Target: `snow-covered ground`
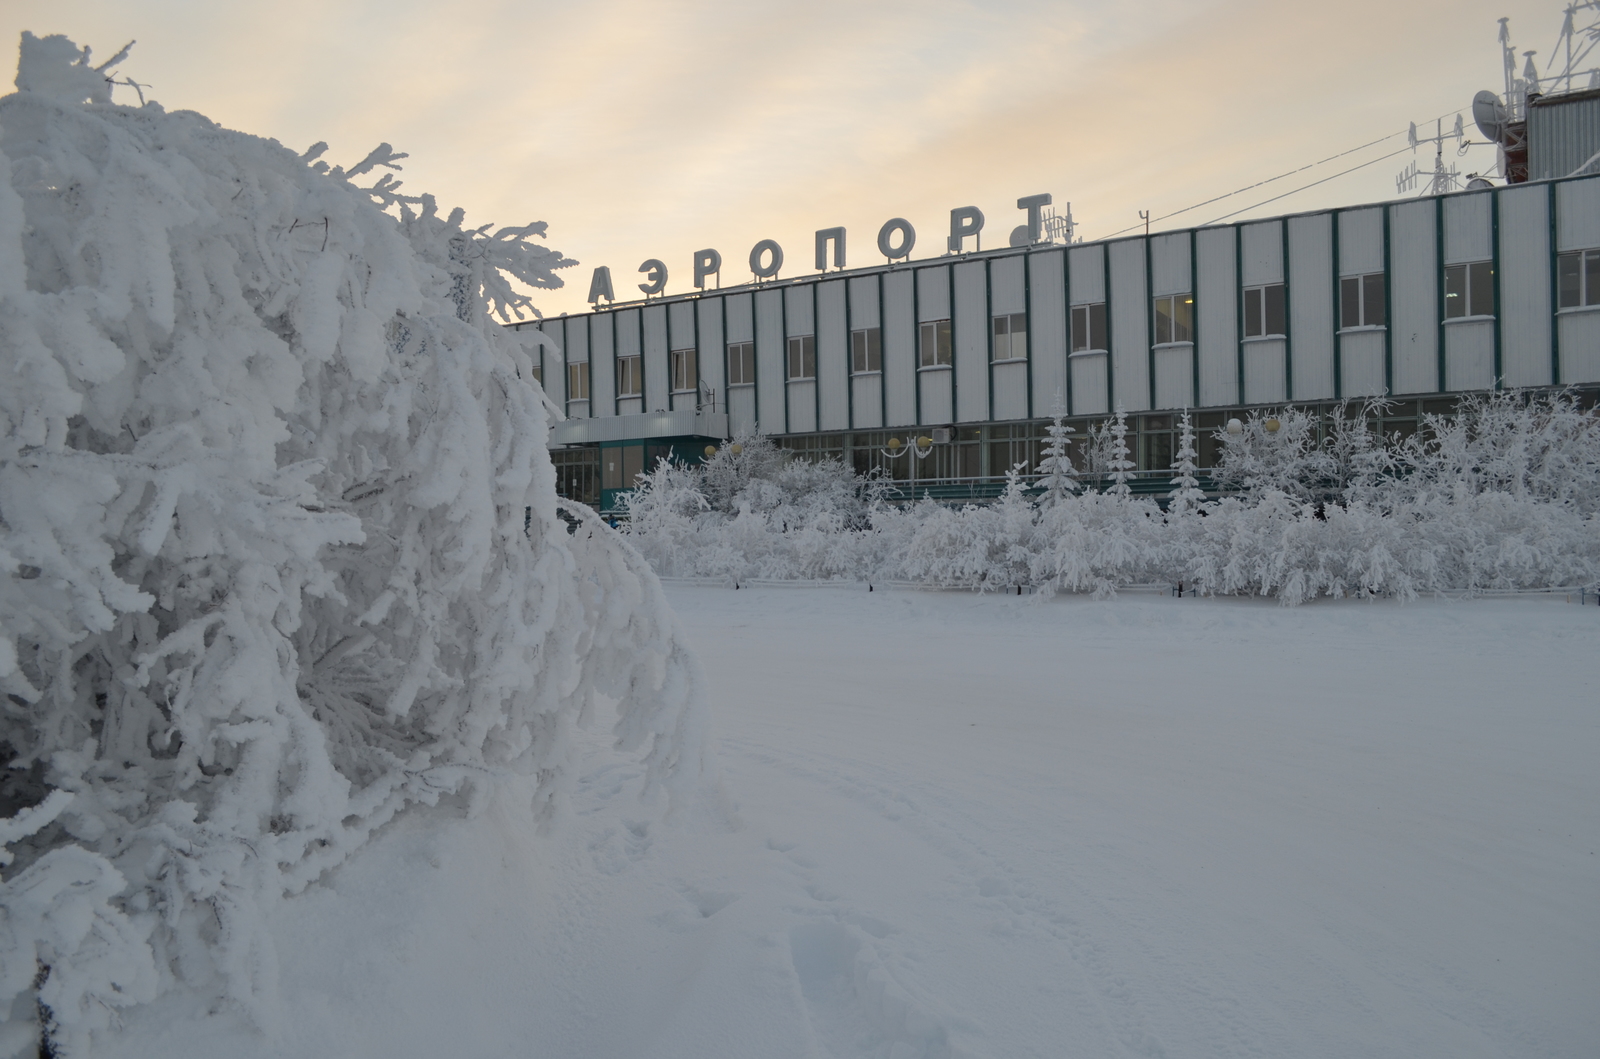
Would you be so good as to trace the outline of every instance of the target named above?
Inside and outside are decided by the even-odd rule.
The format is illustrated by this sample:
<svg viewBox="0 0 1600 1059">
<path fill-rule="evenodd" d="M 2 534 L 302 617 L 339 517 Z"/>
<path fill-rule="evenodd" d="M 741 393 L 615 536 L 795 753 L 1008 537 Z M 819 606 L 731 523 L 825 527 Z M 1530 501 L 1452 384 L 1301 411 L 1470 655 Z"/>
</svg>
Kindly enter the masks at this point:
<svg viewBox="0 0 1600 1059">
<path fill-rule="evenodd" d="M 272 913 L 282 972 L 278 1038 L 256 1036 L 231 1014 L 202 1019 L 174 994 L 130 1013 L 108 1056 L 641 1057 L 1167 1056 L 1448 1057 L 1593 1056 L 1600 1033 L 1600 733 L 1595 681 L 1600 609 L 1548 599 L 1317 604 L 1290 609 L 1249 601 L 1126 595 L 1112 602 L 799 587 L 668 589 L 709 674 L 730 826 L 710 798 L 671 821 L 636 801 L 640 767 L 592 734 L 570 820 L 541 837 L 509 796 L 473 821 L 440 828 L 424 814 L 407 817 L 329 881 Z"/>
</svg>

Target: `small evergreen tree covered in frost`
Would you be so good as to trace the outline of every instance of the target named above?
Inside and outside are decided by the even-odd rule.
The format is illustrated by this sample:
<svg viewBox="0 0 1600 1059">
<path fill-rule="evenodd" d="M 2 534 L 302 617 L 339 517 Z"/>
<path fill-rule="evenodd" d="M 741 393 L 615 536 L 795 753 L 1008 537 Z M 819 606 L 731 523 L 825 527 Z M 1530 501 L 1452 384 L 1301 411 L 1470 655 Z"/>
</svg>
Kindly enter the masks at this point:
<svg viewBox="0 0 1600 1059">
<path fill-rule="evenodd" d="M 1041 477 L 1039 484 L 1042 490 L 1040 501 L 1046 507 L 1054 506 L 1078 491 L 1079 484 L 1070 453 L 1072 427 L 1066 423 L 1064 406 L 1058 393 L 1052 412 L 1051 424 L 1046 428 L 1046 437 L 1039 466 Z"/>
<path fill-rule="evenodd" d="M 1108 430 L 1109 445 L 1107 469 L 1110 473 L 1110 488 L 1106 491 L 1109 495 L 1124 499 L 1130 497 L 1132 491 L 1129 484 L 1136 466 L 1132 459 L 1127 443 L 1127 418 L 1125 410 L 1119 402 Z"/>
<path fill-rule="evenodd" d="M 1189 410 L 1185 408 L 1181 414 L 1179 422 L 1179 439 L 1175 465 L 1176 476 L 1171 482 L 1173 489 L 1169 496 L 1168 513 L 1179 518 L 1202 509 L 1206 495 L 1199 487 L 1196 444 L 1196 439 Z"/>
<path fill-rule="evenodd" d="M 528 307 L 506 278 L 550 288 L 569 261 L 535 241 L 544 226 L 465 229 L 459 210 L 441 219 L 430 198 L 401 196 L 392 173 L 365 188 L 357 180 L 404 157 L 385 147 L 345 172 L 186 112 L 112 104 L 104 70 L 65 38 L 24 36 L 16 92 L 0 100 L 0 489 L 0 751 L 5 769 L 0 931 L 0 1056 L 46 1044 L 55 1056 L 80 1056 L 117 1010 L 180 981 L 269 1021 L 276 972 L 262 911 L 322 878 L 407 807 L 447 801 L 469 810 L 501 783 L 522 784 L 545 819 L 558 813 L 571 780 L 568 733 L 597 693 L 619 700 L 617 742 L 645 753 L 650 784 L 681 792 L 699 781 L 703 734 L 694 667 L 645 561 L 590 514 L 573 537 L 558 519 L 544 405 L 524 340 L 489 319 Z"/>
</svg>

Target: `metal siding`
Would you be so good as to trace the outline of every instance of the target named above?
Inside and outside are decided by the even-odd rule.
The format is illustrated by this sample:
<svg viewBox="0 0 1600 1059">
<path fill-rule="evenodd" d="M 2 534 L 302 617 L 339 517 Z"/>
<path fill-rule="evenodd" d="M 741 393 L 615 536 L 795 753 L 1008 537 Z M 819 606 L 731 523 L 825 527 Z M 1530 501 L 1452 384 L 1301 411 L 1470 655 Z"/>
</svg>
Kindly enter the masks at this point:
<svg viewBox="0 0 1600 1059">
<path fill-rule="evenodd" d="M 1346 333 L 1342 338 L 1341 364 L 1343 377 L 1342 393 L 1347 399 L 1381 395 L 1385 392 L 1384 352 L 1384 335 L 1382 331 L 1370 330 Z"/>
<path fill-rule="evenodd" d="M 990 278 L 991 286 L 989 307 L 994 315 L 1018 313 L 1024 312 L 1027 307 L 1024 290 L 1023 255 L 1018 255 L 993 259 L 990 265 Z"/>
<path fill-rule="evenodd" d="M 1245 386 L 1244 402 L 1251 404 L 1279 403 L 1288 399 L 1285 390 L 1285 342 L 1279 339 L 1248 342 L 1244 348 Z"/>
<path fill-rule="evenodd" d="M 1188 233 L 1184 232 L 1150 237 L 1152 296 L 1194 292 L 1190 275 L 1190 246 Z"/>
<path fill-rule="evenodd" d="M 1034 253 L 1031 258 L 1031 316 L 1029 322 L 1028 349 L 1032 364 L 1034 394 L 1033 403 L 1034 414 L 1041 416 L 1051 413 L 1059 399 L 1064 405 L 1066 389 L 1067 317 L 1062 273 L 1061 269 L 1066 251 Z"/>
<path fill-rule="evenodd" d="M 651 306 L 642 309 L 644 325 L 644 355 L 643 364 L 644 386 L 644 401 L 647 411 L 665 411 L 668 406 L 670 376 L 667 353 L 666 315 L 665 306 Z"/>
<path fill-rule="evenodd" d="M 1438 386 L 1439 281 L 1435 256 L 1435 208 L 1432 199 L 1399 204 L 1392 207 L 1390 233 L 1391 272 L 1390 277 L 1391 299 L 1389 325 L 1391 331 L 1393 386 L 1394 394 L 1432 393 Z"/>
<path fill-rule="evenodd" d="M 1196 299 L 1199 344 L 1200 392 L 1197 403 L 1203 407 L 1237 403 L 1237 357 L 1238 347 L 1236 303 L 1240 295 L 1235 286 L 1234 238 L 1232 228 L 1202 230 L 1196 233 L 1198 268 Z"/>
<path fill-rule="evenodd" d="M 1448 196 L 1443 200 L 1444 226 L 1444 259 L 1447 264 L 1487 260 L 1491 258 L 1491 225 L 1489 191 L 1467 195 Z"/>
<path fill-rule="evenodd" d="M 1562 358 L 1562 383 L 1581 384 L 1600 382 L 1600 312 L 1587 311 L 1578 313 L 1563 313 L 1559 318 Z"/>
<path fill-rule="evenodd" d="M 921 411 L 923 424 L 942 424 L 954 422 L 950 387 L 950 370 L 933 370 L 918 372 L 918 384 L 921 388 Z"/>
<path fill-rule="evenodd" d="M 1488 389 L 1494 385 L 1494 323 L 1485 319 L 1448 324 L 1445 328 L 1447 376 L 1445 389 L 1452 391 Z"/>
<path fill-rule="evenodd" d="M 670 330 L 671 348 L 680 350 L 694 347 L 694 321 L 692 313 L 695 302 L 691 301 L 670 303 L 667 307 L 670 314 Z"/>
<path fill-rule="evenodd" d="M 756 433 L 757 427 L 755 412 L 755 388 L 751 386 L 742 386 L 729 391 L 727 400 L 729 412 L 729 429 L 735 436 L 739 436 Z"/>
<path fill-rule="evenodd" d="M 1546 188 L 1522 185 L 1498 192 L 1500 216 L 1500 310 L 1504 385 L 1515 387 L 1551 384 L 1550 248 Z"/>
<path fill-rule="evenodd" d="M 984 262 L 968 262 L 954 266 L 956 307 L 954 318 L 953 352 L 956 398 L 959 403 L 955 416 L 961 422 L 981 422 L 989 419 L 989 357 L 987 296 Z"/>
<path fill-rule="evenodd" d="M 606 321 L 597 320 L 591 325 L 591 316 L 569 318 L 568 324 L 570 341 L 574 347 L 582 347 L 581 359 L 586 359 L 590 365 L 590 416 L 612 416 L 614 407 L 612 370 L 614 364 L 609 356 L 598 355 L 592 333 L 604 326 L 609 339 L 609 328 Z"/>
<path fill-rule="evenodd" d="M 1072 247 L 1070 267 L 1071 305 L 1102 302 L 1106 300 L 1104 286 L 1104 245 Z"/>
<path fill-rule="evenodd" d="M 913 321 L 912 272 L 902 269 L 887 273 L 883 279 L 883 308 L 887 321 L 883 329 L 884 383 L 887 387 L 885 402 L 889 425 L 914 424 L 916 413 L 915 387 L 917 383 L 915 339 L 916 327 Z"/>
<path fill-rule="evenodd" d="M 1261 222 L 1241 225 L 1242 259 L 1242 282 L 1246 287 L 1282 281 L 1284 277 L 1282 255 L 1282 230 L 1280 221 Z"/>
<path fill-rule="evenodd" d="M 878 288 L 878 280 L 876 275 L 849 279 L 850 331 L 881 326 L 879 319 Z"/>
<path fill-rule="evenodd" d="M 791 381 L 787 386 L 788 411 L 789 417 L 786 433 L 801 433 L 817 431 L 815 381 L 807 381 Z"/>
<path fill-rule="evenodd" d="M 1110 413 L 1111 409 L 1107 407 L 1107 354 L 1095 353 L 1071 357 L 1068 368 L 1072 373 L 1073 396 L 1071 414 L 1076 415 L 1094 415 Z"/>
<path fill-rule="evenodd" d="M 558 408 L 565 409 L 567 388 L 564 334 L 564 320 L 543 321 L 538 328 L 556 344 L 560 352 L 560 356 L 546 356 L 543 361 L 546 371 L 546 393 Z"/>
<path fill-rule="evenodd" d="M 786 311 L 787 333 L 785 337 L 811 335 L 816 334 L 813 312 L 812 292 L 809 284 L 784 284 L 781 290 L 787 300 Z"/>
<path fill-rule="evenodd" d="M 726 296 L 727 342 L 732 343 L 750 341 L 754 341 L 754 334 L 751 293 L 741 293 Z"/>
<path fill-rule="evenodd" d="M 1292 359 L 1293 400 L 1331 400 L 1334 396 L 1333 353 L 1334 322 L 1332 295 L 1332 219 L 1330 213 L 1293 218 L 1288 224 L 1290 262 L 1288 275 L 1290 350 Z"/>
<path fill-rule="evenodd" d="M 851 384 L 853 391 L 855 429 L 874 429 L 882 426 L 882 407 L 880 394 L 883 376 L 879 375 L 862 375 L 852 377 Z"/>
<path fill-rule="evenodd" d="M 704 384 L 715 392 L 719 411 L 726 411 L 725 359 L 726 345 L 722 335 L 723 317 L 721 298 L 705 297 L 694 302 L 698 315 L 698 356 L 700 376 Z"/>
<path fill-rule="evenodd" d="M 785 382 L 785 348 L 782 330 L 783 322 L 780 305 L 781 291 L 765 290 L 753 294 L 755 312 L 756 372 L 760 420 L 759 429 L 763 434 L 779 434 L 787 432 Z"/>
<path fill-rule="evenodd" d="M 845 318 L 845 282 L 829 281 L 818 284 L 816 310 L 819 318 L 816 341 L 818 384 L 820 388 L 821 429 L 828 430 L 850 429 L 849 358 L 849 340 Z"/>
<path fill-rule="evenodd" d="M 917 296 L 918 322 L 950 318 L 948 266 L 936 266 L 916 269 L 913 274 L 917 277 L 918 287 Z"/>
<path fill-rule="evenodd" d="M 603 398 L 591 403 L 591 413 L 598 416 L 611 416 L 615 414 L 614 392 L 615 388 L 614 371 L 615 363 L 612 339 L 612 321 L 609 314 L 594 314 L 589 318 L 591 375 L 591 393 L 600 393 L 598 386 L 602 370 L 605 387 Z"/>
<path fill-rule="evenodd" d="M 1562 182 L 1556 186 L 1558 225 L 1558 251 L 1600 247 L 1600 178 Z M 1563 352 L 1567 348 L 1563 339 Z"/>
<path fill-rule="evenodd" d="M 993 372 L 994 398 L 994 417 L 995 421 L 1019 420 L 1028 418 L 1027 386 L 1027 364 L 1018 362 L 995 365 Z"/>
<path fill-rule="evenodd" d="M 1175 409 L 1193 406 L 1193 347 L 1166 347 L 1154 351 L 1156 407 L 1160 409 Z"/>
<path fill-rule="evenodd" d="M 1382 238 L 1383 224 L 1381 209 L 1354 209 L 1340 212 L 1339 217 L 1339 260 L 1338 271 L 1341 276 L 1381 272 L 1384 266 Z"/>
<path fill-rule="evenodd" d="M 1563 100 L 1559 97 L 1551 97 L 1544 104 L 1530 107 L 1528 116 L 1529 176 L 1531 180 L 1557 179 L 1568 176 L 1583 166 L 1600 148 L 1600 96 L 1577 93 L 1588 97 Z"/>
<path fill-rule="evenodd" d="M 1110 302 L 1113 387 L 1117 403 L 1129 412 L 1148 408 L 1151 300 L 1145 288 L 1145 264 L 1143 240 L 1129 240 L 1109 245 L 1112 291 Z"/>
</svg>

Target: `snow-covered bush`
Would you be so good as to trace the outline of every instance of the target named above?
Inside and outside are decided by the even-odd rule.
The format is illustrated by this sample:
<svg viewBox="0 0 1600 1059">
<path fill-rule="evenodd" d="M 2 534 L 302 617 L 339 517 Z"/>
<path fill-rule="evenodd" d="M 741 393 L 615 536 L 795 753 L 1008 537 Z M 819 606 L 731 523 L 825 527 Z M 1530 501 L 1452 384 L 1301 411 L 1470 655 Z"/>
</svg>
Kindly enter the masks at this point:
<svg viewBox="0 0 1600 1059">
<path fill-rule="evenodd" d="M 0 1055 L 13 1055 L 45 1032 L 56 1055 L 77 1055 L 114 1010 L 180 980 L 262 1016 L 272 1005 L 274 958 L 260 924 L 264 908 L 322 878 L 406 807 L 449 801 L 469 810 L 502 780 L 522 776 L 544 818 L 558 814 L 570 781 L 569 732 L 596 693 L 619 699 L 618 742 L 645 752 L 651 784 L 676 790 L 698 781 L 703 733 L 694 670 L 648 566 L 592 516 L 572 536 L 558 518 L 544 404 L 523 340 L 491 321 L 528 305 L 506 277 L 549 288 L 569 261 L 533 240 L 544 228 L 464 229 L 460 210 L 442 219 L 428 196 L 403 196 L 391 174 L 364 188 L 356 180 L 403 157 L 384 146 L 348 172 L 216 124 L 195 113 L 113 105 L 105 71 L 66 39 L 23 37 L 17 92 L 0 100 L 0 490 L 0 738 L 8 867 L 0 887 Z"/>
</svg>

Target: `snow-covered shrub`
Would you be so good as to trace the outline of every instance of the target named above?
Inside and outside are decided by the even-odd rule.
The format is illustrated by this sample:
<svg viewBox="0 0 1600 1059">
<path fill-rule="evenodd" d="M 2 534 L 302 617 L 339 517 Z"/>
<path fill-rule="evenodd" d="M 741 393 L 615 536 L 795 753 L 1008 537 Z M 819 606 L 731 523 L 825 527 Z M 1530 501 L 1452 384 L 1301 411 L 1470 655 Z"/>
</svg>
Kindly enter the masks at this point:
<svg viewBox="0 0 1600 1059">
<path fill-rule="evenodd" d="M 391 175 L 363 188 L 356 179 L 401 157 L 385 146 L 346 172 L 190 113 L 112 105 L 104 71 L 66 39 L 23 37 L 17 92 L 0 100 L 0 486 L 0 738 L 12 863 L 0 887 L 0 1012 L 9 1006 L 5 1056 L 37 1039 L 36 1009 L 57 1055 L 77 1054 L 110 1009 L 180 980 L 260 1015 L 271 1007 L 275 960 L 260 924 L 264 908 L 322 878 L 406 807 L 449 800 L 470 810 L 502 779 L 523 775 L 544 818 L 557 814 L 570 781 L 568 733 L 595 693 L 619 699 L 618 742 L 644 750 L 653 786 L 697 783 L 702 735 L 695 673 L 649 569 L 617 535 L 590 518 L 573 537 L 558 518 L 544 404 L 523 340 L 490 320 L 527 306 L 505 276 L 549 288 L 569 260 L 531 240 L 544 226 L 469 230 L 426 197 L 401 196 Z"/>
</svg>

